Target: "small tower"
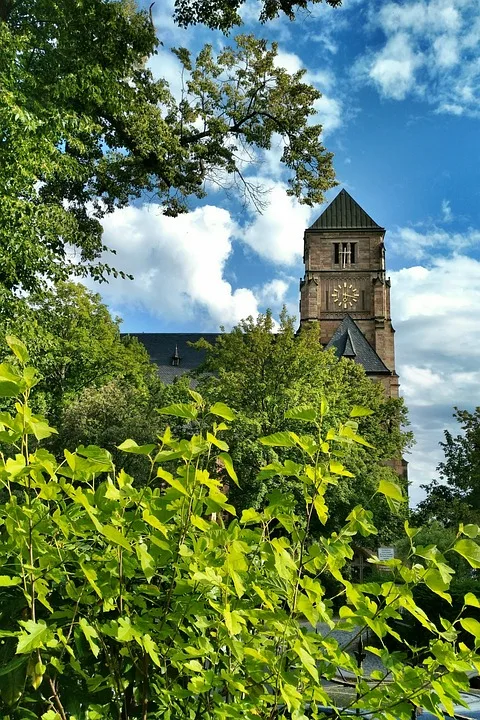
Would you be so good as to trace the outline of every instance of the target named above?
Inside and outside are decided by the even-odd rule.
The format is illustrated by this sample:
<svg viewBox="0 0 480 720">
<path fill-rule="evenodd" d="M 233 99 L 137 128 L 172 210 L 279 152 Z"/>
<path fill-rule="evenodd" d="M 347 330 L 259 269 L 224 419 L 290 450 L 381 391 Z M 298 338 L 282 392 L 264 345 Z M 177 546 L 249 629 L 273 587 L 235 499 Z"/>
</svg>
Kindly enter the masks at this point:
<svg viewBox="0 0 480 720">
<path fill-rule="evenodd" d="M 368 376 L 383 383 L 388 397 L 398 397 L 398 377 L 395 370 L 394 335 L 390 313 L 390 280 L 386 277 L 384 240 L 385 230 L 370 217 L 347 192 L 344 188 L 304 234 L 304 251 L 305 277 L 300 283 L 300 315 L 302 323 L 314 320 L 320 321 L 321 341 L 324 346 L 335 346 L 338 355 L 348 357 L 363 365 Z"/>
<path fill-rule="evenodd" d="M 181 360 L 178 349 L 178 344 L 176 344 L 174 353 L 172 356 L 172 360 L 171 364 L 176 367 L 180 366 L 180 362 Z"/>
</svg>

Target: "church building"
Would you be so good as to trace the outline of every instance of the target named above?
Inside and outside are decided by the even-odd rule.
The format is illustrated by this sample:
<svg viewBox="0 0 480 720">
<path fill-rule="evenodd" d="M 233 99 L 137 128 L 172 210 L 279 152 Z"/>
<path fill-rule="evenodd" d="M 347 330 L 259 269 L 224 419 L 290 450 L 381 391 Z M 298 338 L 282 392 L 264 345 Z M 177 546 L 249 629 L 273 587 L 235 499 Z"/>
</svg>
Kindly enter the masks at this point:
<svg viewBox="0 0 480 720">
<path fill-rule="evenodd" d="M 300 284 L 300 323 L 320 321 L 322 344 L 327 348 L 334 347 L 338 357 L 345 357 L 364 366 L 367 376 L 383 384 L 387 397 L 398 397 L 399 381 L 395 370 L 394 335 L 390 313 L 390 280 L 386 277 L 384 240 L 385 230 L 368 215 L 344 188 L 304 234 L 304 253 L 305 275 Z M 179 376 L 198 367 L 204 361 L 204 353 L 189 346 L 202 337 L 213 343 L 218 334 L 186 333 L 141 333 L 136 336 L 145 346 L 153 362 L 157 364 L 161 378 L 166 382 L 172 382 Z"/>
<path fill-rule="evenodd" d="M 314 320 L 320 321 L 321 341 L 326 348 L 334 347 L 338 356 L 346 357 L 363 365 L 368 376 L 382 383 L 388 397 L 398 397 L 399 383 L 395 368 L 394 335 L 390 312 L 390 280 L 386 277 L 384 240 L 385 232 L 358 204 L 344 188 L 304 234 L 304 253 L 305 275 L 300 284 L 300 320 L 302 324 Z"/>
</svg>

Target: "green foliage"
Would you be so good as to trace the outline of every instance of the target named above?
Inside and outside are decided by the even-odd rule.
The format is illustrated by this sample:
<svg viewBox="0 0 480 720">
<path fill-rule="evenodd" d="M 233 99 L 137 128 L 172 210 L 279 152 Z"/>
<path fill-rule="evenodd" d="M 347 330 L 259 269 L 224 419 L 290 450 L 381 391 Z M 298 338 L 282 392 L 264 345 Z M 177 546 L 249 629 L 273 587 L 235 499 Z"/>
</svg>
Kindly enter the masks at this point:
<svg viewBox="0 0 480 720">
<path fill-rule="evenodd" d="M 204 23 L 210 27 L 228 31 L 232 26 L 241 24 L 241 18 L 239 11 L 245 0 L 187 0 L 175 0 L 175 7 L 174 16 L 179 25 L 186 27 L 193 24 Z M 306 10 L 309 4 L 317 4 L 323 0 L 263 0 L 260 12 L 259 19 L 263 22 L 273 19 L 284 13 L 291 21 L 299 10 Z M 325 0 L 327 4 L 333 7 L 341 6 L 342 0 Z"/>
<path fill-rule="evenodd" d="M 231 333 L 220 336 L 214 346 L 202 341 L 198 344 L 207 349 L 207 358 L 198 378 L 200 392 L 211 401 L 221 398 L 239 411 L 228 437 L 232 456 L 243 481 L 241 490 L 232 488 L 231 495 L 236 507 L 261 506 L 269 492 L 276 487 L 294 494 L 298 502 L 303 503 L 300 484 L 291 478 L 270 478 L 259 472 L 261 466 L 271 461 L 293 456 L 289 448 L 296 444 L 290 442 L 275 450 L 258 442 L 258 436 L 301 425 L 304 420 L 312 420 L 309 406 L 324 402 L 324 422 L 334 425 L 346 422 L 351 416 L 359 422 L 360 432 L 374 448 L 368 450 L 360 443 L 352 443 L 346 451 L 351 474 L 343 476 L 341 482 L 328 490 L 327 497 L 331 511 L 328 529 L 339 529 L 341 520 L 355 505 L 370 502 L 379 482 L 398 482 L 398 477 L 391 464 L 400 458 L 411 440 L 411 434 L 404 431 L 402 425 L 407 423 L 406 411 L 402 400 L 386 399 L 382 387 L 367 378 L 362 367 L 348 360 L 338 361 L 333 351 L 325 352 L 320 344 L 318 325 L 313 323 L 296 334 L 294 320 L 283 312 L 279 328 L 275 328 L 271 314 L 243 321 Z M 381 530 L 381 542 L 392 542 L 401 533 L 403 519 L 376 498 L 372 502 L 376 521 Z M 392 508 L 397 499 L 391 498 Z M 298 409 L 292 414 L 292 406 Z"/>
<path fill-rule="evenodd" d="M 108 309 L 102 302 L 99 295 L 89 292 L 82 284 L 69 283 L 60 283 L 52 290 L 20 300 L 10 307 L 9 318 L 2 321 L 3 329 L 14 333 L 28 345 L 32 362 L 41 374 L 41 379 L 35 388 L 35 405 L 40 408 L 56 423 L 60 422 L 61 413 L 86 388 L 98 388 L 111 382 L 122 383 L 134 395 L 145 394 L 150 388 L 154 392 L 158 383 L 156 367 L 151 363 L 144 347 L 134 338 L 120 338 L 120 320 L 113 320 Z M 82 411 L 78 411 L 80 425 Z M 105 411 L 100 415 L 106 420 Z"/>
<path fill-rule="evenodd" d="M 298 515 L 289 496 L 273 491 L 264 510 L 245 509 L 239 517 L 224 491 L 226 463 L 223 437 L 229 430 L 224 416 L 237 416 L 226 404 L 212 404 L 193 391 L 190 402 L 169 405 L 174 418 L 194 417 L 204 428 L 188 440 L 176 439 L 168 428 L 157 442 L 141 447 L 130 439 L 123 444 L 124 451 L 147 457 L 151 470 L 148 485 L 141 487 L 123 470 L 117 471 L 108 452 L 96 446 L 81 447 L 74 453 L 66 451 L 61 463 L 35 442 L 54 431 L 28 408 L 29 394 L 38 378 L 20 341 L 7 339 L 18 363 L 0 365 L 0 392 L 19 392 L 14 412 L 0 415 L 0 433 L 11 450 L 0 457 L 0 480 L 9 497 L 0 507 L 0 555 L 3 574 L 0 581 L 0 714 L 7 720 L 118 720 L 154 718 L 228 718 L 304 720 L 306 711 L 317 718 L 316 705 L 332 704 L 325 682 L 342 669 L 354 675 L 357 694 L 350 707 L 391 719 L 409 720 L 412 704 L 436 711 L 440 701 L 451 713 L 452 703 L 468 685 L 467 672 L 480 667 L 477 652 L 476 597 L 469 592 L 460 618 L 435 625 L 414 602 L 414 589 L 424 584 L 441 597 L 447 597 L 452 572 L 438 549 L 411 547 L 416 562 L 409 568 L 398 559 L 388 563 L 401 580 L 357 585 L 347 580 L 354 539 L 377 533 L 370 510 L 355 506 L 338 533 L 320 532 L 313 540 L 307 531 L 315 516 L 323 528 L 329 511 L 325 492 L 349 472 L 344 465 L 350 447 L 364 443 L 356 418 L 332 427 L 327 424 L 325 402 L 290 410 L 302 429 L 283 430 L 260 440 L 271 447 L 288 447 L 296 458 L 270 464 L 261 472 L 296 478 L 304 495 L 304 515 Z M 319 621 L 333 630 L 368 630 L 378 638 L 380 656 L 393 681 L 385 686 L 375 674 L 370 685 L 350 653 L 330 635 L 314 632 Z M 389 653 L 384 644 L 403 612 L 419 619 L 429 632 L 429 646 L 420 665 L 410 667 L 402 653 Z M 325 586 L 333 576 L 341 591 L 340 620 L 335 620 Z M 454 547 L 465 556 L 466 542 L 476 545 L 477 528 L 460 528 Z M 455 646 L 459 631 L 466 632 L 465 642 Z M 175 460 L 175 469 L 170 473 L 164 465 Z M 392 488 L 383 484 L 383 491 L 391 496 Z"/>
<path fill-rule="evenodd" d="M 421 486 L 427 493 L 427 497 L 416 507 L 415 518 L 416 522 L 425 523 L 437 520 L 447 527 L 455 527 L 462 521 L 476 523 L 480 521 L 480 407 L 472 412 L 455 408 L 454 416 L 460 424 L 462 433 L 454 437 L 448 430 L 444 433 L 445 441 L 440 443 L 444 451 L 445 459 L 437 468 L 441 481 L 434 480 L 430 484 Z"/>
<path fill-rule="evenodd" d="M 0 86 L 3 90 L 0 111 L 0 285 L 3 308 L 13 290 L 34 291 L 75 274 L 104 280 L 110 273 L 120 274 L 104 261 L 101 219 L 108 213 L 147 192 L 171 215 L 186 211 L 190 197 L 204 197 L 206 180 L 218 183 L 227 177 L 258 205 L 261 200 L 260 190 L 244 174 L 238 162 L 240 148 L 252 152 L 269 148 L 274 132 L 286 141 L 282 161 L 290 172 L 289 192 L 310 205 L 323 201 L 323 192 L 334 184 L 331 158 L 320 142 L 321 127 L 310 123 L 319 92 L 304 82 L 302 71 L 291 75 L 275 65 L 277 47 L 248 36 L 238 36 L 235 43 L 216 54 L 208 45 L 193 59 L 185 48 L 175 51 L 183 66 L 185 91 L 180 102 L 174 99 L 165 79 L 155 80 L 145 62 L 155 53 L 158 42 L 150 15 L 126 0 L 17 0 L 0 4 Z"/>
</svg>

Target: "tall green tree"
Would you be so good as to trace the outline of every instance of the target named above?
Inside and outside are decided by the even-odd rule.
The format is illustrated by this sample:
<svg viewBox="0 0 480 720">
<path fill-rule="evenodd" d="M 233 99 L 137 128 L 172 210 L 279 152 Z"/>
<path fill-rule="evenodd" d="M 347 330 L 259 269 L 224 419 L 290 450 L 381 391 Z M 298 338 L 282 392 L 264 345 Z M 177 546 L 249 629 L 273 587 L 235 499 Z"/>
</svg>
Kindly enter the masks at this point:
<svg viewBox="0 0 480 720">
<path fill-rule="evenodd" d="M 165 79 L 155 80 L 145 62 L 155 53 L 158 42 L 150 14 L 126 0 L 1 0 L 0 11 L 0 288 L 5 296 L 0 305 L 4 311 L 7 294 L 18 289 L 29 291 L 76 274 L 104 280 L 113 269 L 102 260 L 102 217 L 147 192 L 161 204 L 165 213 L 173 215 L 185 211 L 191 198 L 205 196 L 205 181 L 228 177 L 256 201 L 259 196 L 238 160 L 244 146 L 253 153 L 269 147 L 274 132 L 286 141 L 282 161 L 290 172 L 289 192 L 307 204 L 321 203 L 324 191 L 334 184 L 331 156 L 320 143 L 321 126 L 309 123 L 319 92 L 304 82 L 302 71 L 291 75 L 275 64 L 277 47 L 250 36 L 240 36 L 218 54 L 208 45 L 193 59 L 185 48 L 176 51 L 183 66 L 184 90 L 180 101 L 174 98 Z M 207 16 L 204 8 L 197 19 L 215 25 L 215 14 Z"/>
<path fill-rule="evenodd" d="M 455 408 L 454 417 L 460 425 L 462 433 L 455 435 L 446 430 L 444 434 L 444 442 L 440 442 L 445 458 L 437 467 L 440 479 L 421 486 L 427 493 L 426 498 L 417 506 L 415 517 L 419 522 L 426 523 L 435 520 L 448 527 L 455 527 L 461 520 L 475 522 L 480 519 L 480 406 L 472 412 Z"/>
<path fill-rule="evenodd" d="M 398 479 L 391 464 L 400 460 L 412 437 L 404 428 L 407 423 L 406 410 L 402 400 L 387 399 L 381 386 L 371 381 L 365 374 L 363 367 L 349 360 L 338 360 L 333 351 L 324 351 L 320 343 L 318 324 L 314 323 L 295 332 L 294 319 L 283 312 L 277 329 L 270 313 L 243 321 L 229 333 L 220 336 L 215 344 L 200 343 L 207 351 L 207 357 L 198 379 L 200 392 L 212 401 L 221 398 L 238 411 L 241 419 L 236 422 L 229 441 L 236 466 L 240 468 L 243 479 L 241 491 L 232 487 L 232 496 L 238 505 L 261 505 L 269 491 L 280 482 L 279 477 L 269 478 L 258 474 L 261 466 L 273 458 L 272 451 L 257 442 L 258 436 L 288 427 L 284 415 L 291 407 L 326 401 L 328 423 L 345 422 L 353 405 L 368 407 L 373 413 L 360 418 L 360 428 L 363 435 L 375 449 L 366 450 L 353 445 L 349 448 L 349 465 L 353 477 L 346 476 L 327 494 L 331 511 L 330 527 L 337 527 L 353 506 L 360 502 L 376 504 L 372 497 L 381 478 Z M 391 541 L 399 531 L 400 516 L 390 513 L 383 502 L 376 509 L 384 543 Z M 291 478 L 283 485 L 301 499 L 301 494 Z"/>
<path fill-rule="evenodd" d="M 132 388 L 146 391 L 158 382 L 156 367 L 152 364 L 144 347 L 134 338 L 120 336 L 120 319 L 114 319 L 98 294 L 92 293 L 81 284 L 60 281 L 55 288 L 17 301 L 13 306 L 14 312 L 0 324 L 2 332 L 13 332 L 29 345 L 32 359 L 43 379 L 35 386 L 35 403 L 44 410 L 53 422 L 57 422 L 64 407 L 86 388 L 102 386 L 113 380 L 120 380 Z"/>
</svg>

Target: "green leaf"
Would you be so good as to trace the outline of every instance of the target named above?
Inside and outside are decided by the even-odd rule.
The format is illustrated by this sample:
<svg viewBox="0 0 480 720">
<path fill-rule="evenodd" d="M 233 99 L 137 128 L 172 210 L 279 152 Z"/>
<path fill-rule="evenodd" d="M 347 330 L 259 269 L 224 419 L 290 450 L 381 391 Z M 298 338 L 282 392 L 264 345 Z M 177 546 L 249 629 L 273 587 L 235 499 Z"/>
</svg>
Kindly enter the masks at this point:
<svg viewBox="0 0 480 720">
<path fill-rule="evenodd" d="M 156 447 L 154 444 L 138 445 L 135 441 L 131 439 L 126 439 L 122 444 L 117 446 L 117 448 L 127 453 L 142 455 L 147 455 L 151 454 Z"/>
<path fill-rule="evenodd" d="M 154 642 L 149 634 L 147 634 L 142 637 L 142 643 L 145 650 L 148 654 L 156 666 L 160 667 L 161 664 L 159 659 L 158 652 L 158 645 Z"/>
<path fill-rule="evenodd" d="M 479 545 L 472 540 L 468 539 L 459 539 L 455 544 L 453 548 L 456 552 L 466 559 L 473 568 L 480 568 L 480 549 Z"/>
<path fill-rule="evenodd" d="M 262 519 L 262 515 L 258 513 L 259 512 L 252 508 L 249 508 L 242 511 L 242 514 L 240 519 L 240 523 L 244 524 L 253 523 L 259 523 Z"/>
<path fill-rule="evenodd" d="M 309 422 L 315 422 L 317 418 L 317 412 L 315 408 L 310 406 L 298 406 L 300 407 L 293 408 L 285 412 L 285 418 L 295 420 Z"/>
<path fill-rule="evenodd" d="M 311 655 L 297 642 L 294 646 L 294 650 L 300 659 L 302 664 L 315 681 L 317 683 L 319 683 L 318 671 L 316 667 L 315 661 Z"/>
<path fill-rule="evenodd" d="M 479 527 L 475 524 L 468 524 L 464 526 L 463 525 L 462 531 L 464 534 L 473 539 L 474 538 L 478 536 L 479 532 Z"/>
<path fill-rule="evenodd" d="M 480 622 L 473 618 L 461 618 L 460 621 L 461 626 L 469 633 L 473 635 L 476 640 L 480 640 Z"/>
<path fill-rule="evenodd" d="M 145 508 L 142 514 L 143 520 L 153 527 L 158 530 L 163 534 L 165 538 L 167 538 L 168 530 L 167 526 L 159 520 L 156 516 L 152 514 L 148 508 Z"/>
<path fill-rule="evenodd" d="M 0 576 L 0 587 L 9 587 L 19 585 L 22 583 L 22 579 L 20 577 Z"/>
<path fill-rule="evenodd" d="M 10 335 L 6 335 L 6 341 L 8 345 L 19 361 L 24 365 L 29 362 L 29 357 L 27 349 L 25 345 L 21 340 L 14 336 Z"/>
<path fill-rule="evenodd" d="M 79 625 L 86 639 L 95 658 L 99 655 L 100 651 L 100 647 L 95 640 L 98 639 L 98 634 L 94 627 L 89 624 L 85 618 L 80 618 Z"/>
<path fill-rule="evenodd" d="M 354 405 L 350 413 L 350 417 L 354 418 L 355 417 L 362 417 L 369 416 L 375 413 L 373 411 L 365 407 Z"/>
<path fill-rule="evenodd" d="M 235 412 L 225 404 L 221 402 L 215 402 L 210 408 L 209 412 L 228 421 L 231 421 L 235 420 Z"/>
<path fill-rule="evenodd" d="M 293 433 L 287 432 L 279 432 L 260 438 L 259 441 L 264 445 L 274 447 L 295 447 L 296 443 Z"/>
<path fill-rule="evenodd" d="M 192 514 L 190 518 L 190 522 L 196 527 L 202 531 L 206 531 L 210 529 L 210 527 L 209 523 L 199 516 L 194 514 Z"/>
<path fill-rule="evenodd" d="M 362 437 L 355 432 L 355 430 L 347 425 L 345 425 L 340 429 L 339 433 L 339 437 L 347 438 L 352 441 L 369 448 L 375 447 L 372 445 Z M 327 433 L 327 440 L 330 439 Z"/>
<path fill-rule="evenodd" d="M 239 488 L 238 478 L 234 468 L 232 458 L 227 452 L 223 452 L 219 454 L 218 458 L 222 461 L 229 476 L 235 483 Z"/>
<path fill-rule="evenodd" d="M 143 572 L 148 583 L 150 582 L 156 571 L 155 563 L 153 557 L 149 554 L 147 546 L 143 542 L 138 542 L 136 548 L 137 556 L 140 562 Z"/>
<path fill-rule="evenodd" d="M 230 635 L 234 636 L 240 633 L 245 622 L 244 618 L 243 618 L 237 610 L 230 611 L 229 606 L 228 606 L 223 609 L 223 615 L 226 627 Z"/>
<path fill-rule="evenodd" d="M 345 468 L 341 463 L 335 460 L 330 460 L 330 464 L 329 468 L 331 473 L 342 476 L 347 477 L 354 477 L 354 474 L 347 470 Z"/>
<path fill-rule="evenodd" d="M 211 433 L 207 431 L 207 441 L 211 443 L 223 451 L 228 451 L 229 447 L 227 443 L 226 442 L 221 440 Z"/>
<path fill-rule="evenodd" d="M 388 498 L 390 498 L 398 502 L 406 502 L 407 498 L 403 494 L 401 489 L 399 485 L 393 481 L 382 479 L 379 483 L 378 488 L 378 492 L 382 494 Z"/>
<path fill-rule="evenodd" d="M 33 619 L 26 621 L 20 621 L 20 624 L 25 628 L 25 632 L 22 631 L 19 637 L 16 652 L 18 654 L 28 654 L 38 648 L 42 648 L 46 646 L 47 642 L 53 638 L 53 633 L 47 626 L 44 620 L 40 620 L 36 623 Z"/>
<path fill-rule="evenodd" d="M 449 588 L 449 584 L 444 581 L 441 574 L 438 570 L 432 568 L 427 570 L 424 577 L 424 582 L 432 591 L 448 601 L 451 602 L 451 596 L 444 592 Z"/>
<path fill-rule="evenodd" d="M 100 589 L 96 583 L 97 577 L 96 572 L 93 567 L 89 566 L 83 562 L 79 562 L 80 566 L 87 580 L 94 590 L 98 596 L 102 599 L 103 595 Z"/>
<path fill-rule="evenodd" d="M 131 547 L 124 535 L 116 528 L 111 525 L 103 525 L 101 531 L 101 532 L 108 540 L 114 544 L 122 547 L 131 553 Z"/>
<path fill-rule="evenodd" d="M 15 397 L 20 394 L 23 388 L 20 376 L 13 370 L 13 368 L 5 363 L 1 363 L 0 366 L 0 397 Z"/>
<path fill-rule="evenodd" d="M 196 406 L 192 404 L 180 403 L 176 403 L 162 408 L 157 411 L 163 415 L 169 415 L 186 419 L 193 420 L 197 418 L 198 412 Z"/>
<path fill-rule="evenodd" d="M 479 607 L 480 609 L 480 601 L 473 593 L 469 592 L 464 596 L 464 604 L 467 606 Z"/>
<path fill-rule="evenodd" d="M 188 388 L 188 392 L 195 402 L 199 405 L 203 405 L 203 397 L 196 391 L 190 388 Z"/>
</svg>

